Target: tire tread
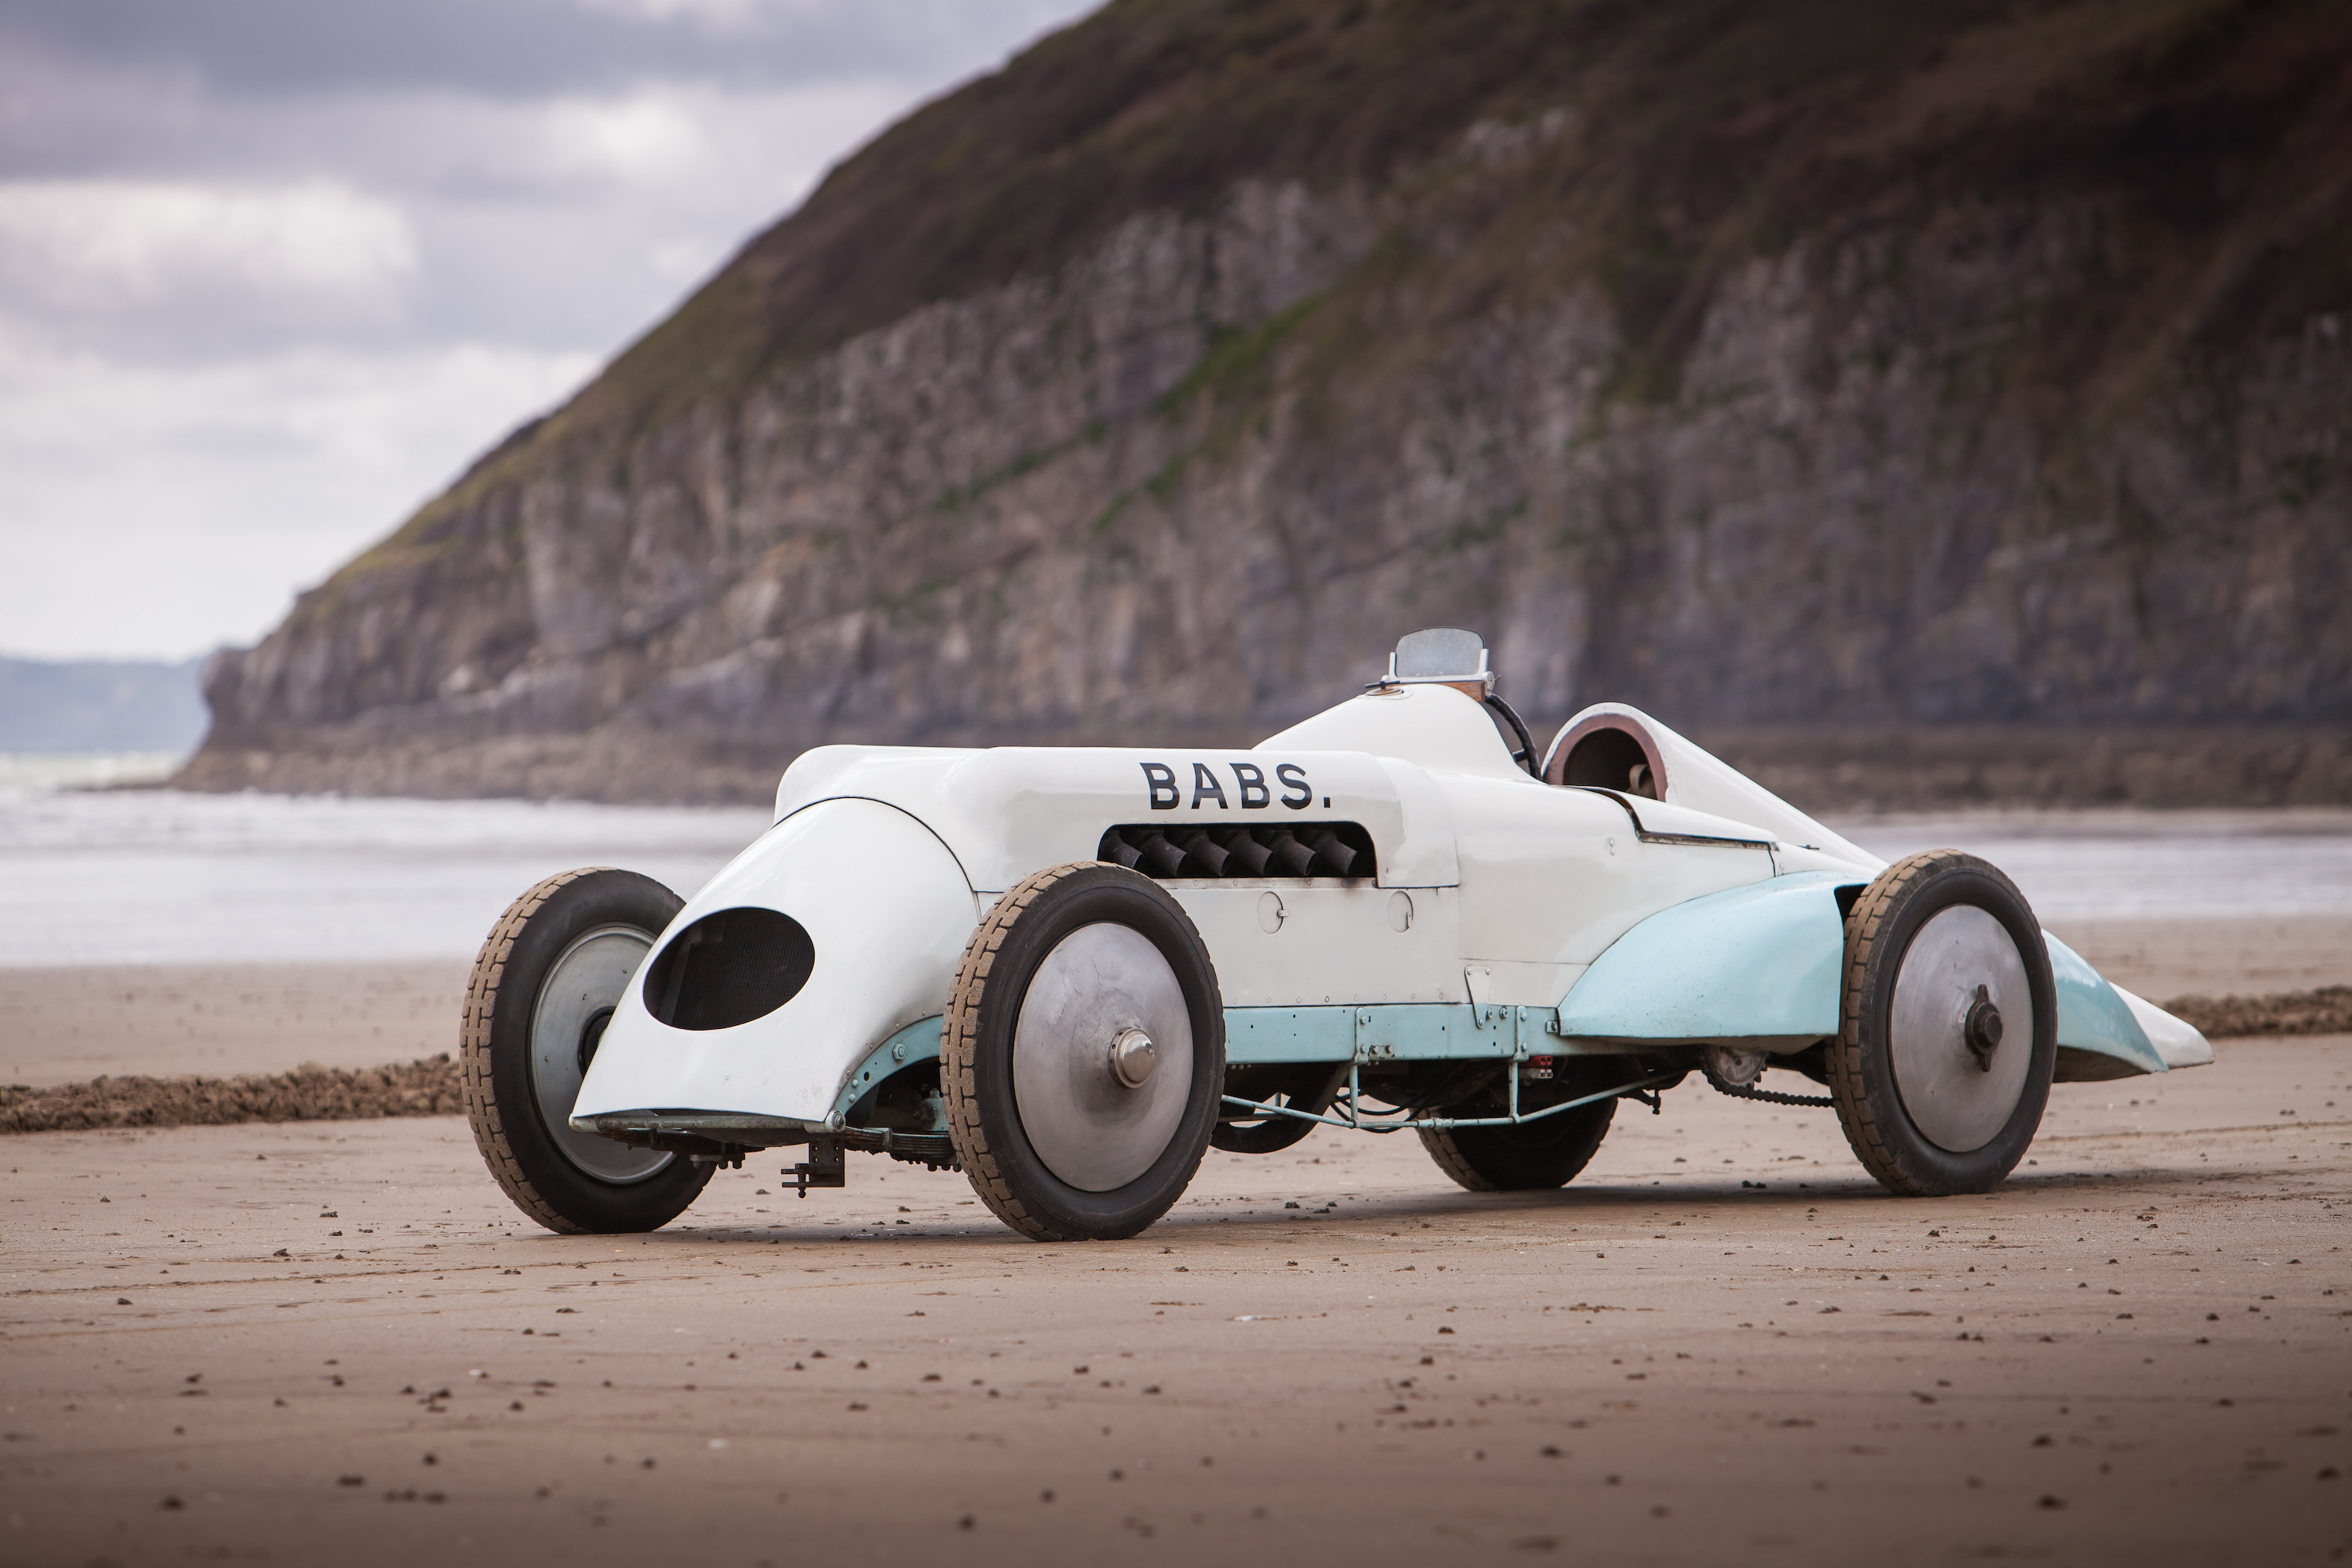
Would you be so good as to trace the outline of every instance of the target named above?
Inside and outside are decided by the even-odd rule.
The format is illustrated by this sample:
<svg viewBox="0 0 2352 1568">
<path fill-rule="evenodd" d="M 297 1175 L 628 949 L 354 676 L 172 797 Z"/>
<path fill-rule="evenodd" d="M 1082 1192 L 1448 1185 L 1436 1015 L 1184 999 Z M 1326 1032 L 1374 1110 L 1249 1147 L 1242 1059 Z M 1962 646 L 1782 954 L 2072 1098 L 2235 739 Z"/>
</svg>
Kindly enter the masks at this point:
<svg viewBox="0 0 2352 1568">
<path fill-rule="evenodd" d="M 1492 1193 L 1505 1190 L 1500 1183 L 1485 1175 L 1466 1157 L 1452 1132 L 1418 1128 L 1418 1136 L 1424 1149 L 1442 1172 L 1465 1189 L 1475 1192 Z"/>
<path fill-rule="evenodd" d="M 1857 898 L 1848 916 L 1838 1036 L 1823 1054 L 1832 1104 L 1853 1151 L 1870 1175 L 1890 1191 L 1903 1197 L 1946 1196 L 1954 1188 L 1905 1157 L 1903 1141 L 1890 1134 L 1866 1092 L 1863 1032 L 1881 967 L 1900 961 L 1902 954 L 1888 951 L 1893 936 L 1890 925 L 1915 889 L 1940 875 L 1961 871 L 1990 876 L 2015 893 L 2013 884 L 1995 868 L 1962 850 L 1942 849 L 1916 852 L 1895 862 L 1868 885 Z"/>
<path fill-rule="evenodd" d="M 616 868 L 586 866 L 546 878 L 516 898 L 493 926 L 478 955 L 468 980 L 462 1015 L 459 1054 L 461 1090 L 471 1130 L 488 1167 L 507 1196 L 530 1217 L 553 1232 L 585 1235 L 587 1228 L 566 1217 L 540 1193 L 518 1159 L 506 1131 L 491 1082 L 491 1029 L 507 966 L 518 939 L 530 921 L 558 891 L 583 878 Z"/>
<path fill-rule="evenodd" d="M 1050 889 L 1071 874 L 1100 865 L 1100 862 L 1066 862 L 1033 873 L 1008 890 L 990 911 L 966 946 L 950 996 L 943 1027 L 941 1079 L 950 1142 L 979 1198 L 1006 1225 L 1034 1240 L 1057 1241 L 1070 1239 L 1027 1209 L 1015 1194 L 989 1144 L 982 1121 L 977 1092 L 976 1056 L 982 1000 L 995 959 L 1021 918 Z"/>
</svg>

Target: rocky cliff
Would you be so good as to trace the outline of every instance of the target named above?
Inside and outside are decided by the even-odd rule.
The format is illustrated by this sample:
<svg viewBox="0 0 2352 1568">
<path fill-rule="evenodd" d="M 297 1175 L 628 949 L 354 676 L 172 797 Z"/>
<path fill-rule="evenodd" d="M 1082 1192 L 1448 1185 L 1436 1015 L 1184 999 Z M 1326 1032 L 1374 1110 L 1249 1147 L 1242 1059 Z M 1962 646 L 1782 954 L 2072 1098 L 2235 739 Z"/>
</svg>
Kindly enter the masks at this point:
<svg viewBox="0 0 2352 1568">
<path fill-rule="evenodd" d="M 2170 777 L 2262 777 L 2269 799 L 2352 800 L 2352 14 L 2327 0 L 1950 4 L 1361 0 L 1122 0 L 886 132 L 557 414 L 516 433 L 405 526 L 310 594 L 259 648 L 219 656 L 206 675 L 215 724 L 189 784 L 701 800 L 763 797 L 790 757 L 820 741 L 1249 740 L 1353 690 L 1401 632 L 1438 622 L 1485 629 L 1513 700 L 1545 721 L 1610 696 L 1827 780 L 1843 761 L 1958 747 L 1981 793 L 2013 723 L 2106 731 L 2175 759 Z M 2041 793 L 2165 799 L 2118 766 Z"/>
</svg>

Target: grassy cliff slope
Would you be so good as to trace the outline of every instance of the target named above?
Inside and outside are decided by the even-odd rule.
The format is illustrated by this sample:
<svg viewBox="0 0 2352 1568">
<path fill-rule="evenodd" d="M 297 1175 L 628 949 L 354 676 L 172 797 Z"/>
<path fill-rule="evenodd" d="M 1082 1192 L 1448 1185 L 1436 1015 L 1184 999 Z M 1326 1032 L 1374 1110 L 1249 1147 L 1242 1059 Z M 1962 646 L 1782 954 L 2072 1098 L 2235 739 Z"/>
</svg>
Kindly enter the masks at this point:
<svg viewBox="0 0 2352 1568">
<path fill-rule="evenodd" d="M 1239 736 L 1311 708 L 1409 619 L 1467 618 L 1513 644 L 1545 716 L 1603 695 L 1665 705 L 1685 723 L 2289 720 L 2334 727 L 2352 718 L 2352 641 L 2324 608 L 2347 577 L 2343 315 L 2352 305 L 2352 9 L 2324 0 L 1118 0 L 878 136 L 556 414 L 517 432 L 416 517 L 304 601 L 265 646 L 215 671 L 215 748 L 194 778 L 364 782 L 369 764 L 404 748 L 407 788 L 596 790 L 643 729 L 750 779 L 812 740 L 1127 733 L 1139 725 Z M 1039 639 L 1101 591 L 1131 605 L 1128 640 L 1055 655 Z M 1209 538 L 1236 611 L 1185 607 Z M 997 678 L 965 685 L 939 673 L 974 658 Z"/>
</svg>

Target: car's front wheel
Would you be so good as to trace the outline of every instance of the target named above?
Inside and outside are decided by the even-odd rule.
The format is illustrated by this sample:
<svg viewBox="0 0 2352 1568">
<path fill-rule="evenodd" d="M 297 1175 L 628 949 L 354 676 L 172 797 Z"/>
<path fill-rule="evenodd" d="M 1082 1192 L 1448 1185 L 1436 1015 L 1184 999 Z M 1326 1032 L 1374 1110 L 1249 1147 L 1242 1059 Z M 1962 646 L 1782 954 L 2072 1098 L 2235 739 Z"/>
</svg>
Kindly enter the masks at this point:
<svg viewBox="0 0 2352 1568">
<path fill-rule="evenodd" d="M 682 904 L 671 890 L 636 873 L 594 867 L 550 877 L 511 904 L 485 940 L 469 980 L 461 1038 L 462 1084 L 469 1122 L 490 1173 L 520 1208 L 550 1229 L 566 1233 L 635 1233 L 658 1228 L 687 1208 L 710 1179 L 710 1170 L 676 1154 L 632 1147 L 570 1127 L 570 1113 L 604 1029 L 655 942 Z"/>
<path fill-rule="evenodd" d="M 2023 1157 L 2046 1105 L 2055 1059 L 2056 1004 L 2046 944 L 2026 900 L 2002 873 L 1976 856 L 1948 850 L 1912 855 L 1890 867 L 1858 897 L 1848 917 L 1841 1031 L 1824 1053 L 1833 1103 L 1852 1147 L 1873 1176 L 1891 1191 L 1910 1197 L 1979 1192 L 1999 1185 Z"/>
<path fill-rule="evenodd" d="M 1222 1005 L 1211 954 L 1180 904 L 1151 879 L 1113 864 L 1089 861 L 1052 867 L 1028 876 L 1004 894 L 971 937 L 954 985 L 943 1029 L 941 1075 L 950 1141 L 979 1197 L 1008 1225 L 1037 1240 L 1106 1239 L 1132 1236 L 1157 1220 L 1180 1197 L 1202 1161 L 1221 1103 L 1225 1071 Z"/>
</svg>

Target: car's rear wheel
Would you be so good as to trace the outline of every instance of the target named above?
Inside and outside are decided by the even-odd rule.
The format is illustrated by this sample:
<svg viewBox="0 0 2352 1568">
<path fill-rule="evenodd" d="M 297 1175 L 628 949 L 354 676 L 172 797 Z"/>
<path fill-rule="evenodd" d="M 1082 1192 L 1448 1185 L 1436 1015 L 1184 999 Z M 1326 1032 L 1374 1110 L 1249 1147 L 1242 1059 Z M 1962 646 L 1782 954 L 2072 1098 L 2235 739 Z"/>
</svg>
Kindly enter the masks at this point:
<svg viewBox="0 0 2352 1568">
<path fill-rule="evenodd" d="M 1207 946 L 1176 900 L 1149 878 L 1113 864 L 1086 861 L 1041 870 L 1008 891 L 970 939 L 944 1020 L 942 1079 L 950 1141 L 980 1198 L 1011 1227 L 1038 1240 L 1103 1239 L 1133 1236 L 1158 1219 L 1181 1196 L 1202 1160 L 1220 1104 L 1224 1074 L 1223 1009 Z"/>
<path fill-rule="evenodd" d="M 1423 1146 L 1444 1172 L 1466 1190 L 1481 1192 L 1549 1189 L 1564 1186 L 1591 1163 L 1613 1119 L 1617 1100 L 1612 1097 L 1519 1124 L 1418 1131 Z M 1561 1058 L 1550 1090 L 1553 1103 L 1598 1092 L 1630 1076 L 1603 1058 Z M 1503 1113 L 1504 1104 L 1500 1101 L 1484 1109 L 1463 1107 L 1452 1113 L 1465 1118 Z M 1540 1108 L 1540 1102 L 1522 1095 L 1522 1112 Z"/>
<path fill-rule="evenodd" d="M 495 925 L 478 956 L 468 987 L 461 1038 L 462 1084 L 469 1122 L 490 1173 L 521 1210 L 550 1229 L 566 1233 L 624 1233 L 656 1229 L 688 1207 L 709 1180 L 710 1170 L 676 1154 L 631 1147 L 569 1126 L 571 1109 L 608 1022 L 656 938 L 682 904 L 676 894 L 651 878 L 613 868 L 593 868 L 550 877 L 519 897 Z"/>
<path fill-rule="evenodd" d="M 1328 1109 L 1347 1071 L 1318 1063 L 1302 1067 L 1243 1069 L 1229 1077 L 1228 1091 L 1303 1113 L 1297 1117 L 1276 1114 L 1219 1120 L 1211 1135 L 1211 1145 L 1223 1152 L 1261 1155 L 1295 1146 L 1322 1124 L 1302 1117 L 1319 1116 Z"/>
<path fill-rule="evenodd" d="M 1914 1197 L 1983 1191 L 1999 1185 L 2023 1156 L 2045 1109 L 2055 1058 L 2056 1003 L 2046 944 L 2026 900 L 2001 872 L 1973 855 L 1948 850 L 1913 855 L 1890 867 L 1858 897 L 1848 917 L 1841 1032 L 1825 1051 L 1832 1098 L 1851 1145 L 1869 1172 L 1892 1192 Z"/>
</svg>

